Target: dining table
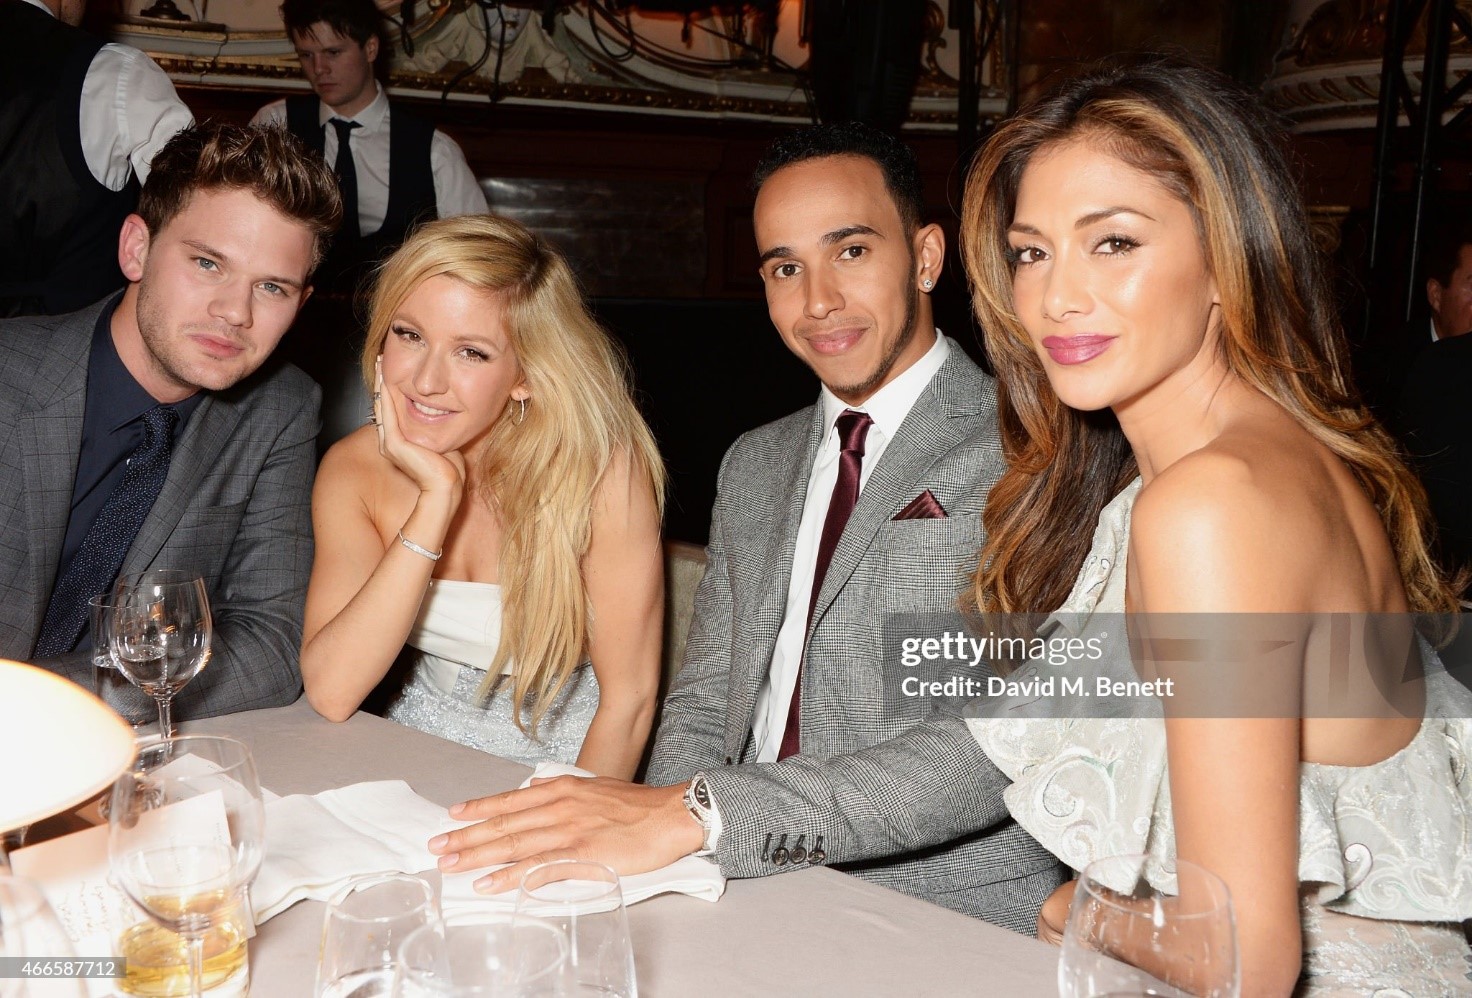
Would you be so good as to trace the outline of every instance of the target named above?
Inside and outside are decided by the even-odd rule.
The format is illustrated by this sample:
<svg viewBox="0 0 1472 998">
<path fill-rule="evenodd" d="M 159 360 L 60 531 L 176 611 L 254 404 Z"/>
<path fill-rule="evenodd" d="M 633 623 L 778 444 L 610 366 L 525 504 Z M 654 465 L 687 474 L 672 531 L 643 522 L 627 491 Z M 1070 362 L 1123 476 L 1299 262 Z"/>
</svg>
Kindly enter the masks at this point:
<svg viewBox="0 0 1472 998">
<path fill-rule="evenodd" d="M 1038 941 L 828 868 L 811 866 L 757 879 L 731 879 L 717 902 L 668 893 L 628 906 L 628 919 L 641 998 L 832 996 L 1002 996 L 1028 998 L 1057 995 L 1058 949 Z M 240 713 L 181 724 L 183 732 L 228 735 L 246 743 L 254 755 L 262 786 L 278 794 L 312 794 L 365 781 L 403 780 L 423 798 L 443 805 L 514 788 L 531 774 L 528 767 L 362 712 L 339 724 L 320 717 L 303 697 L 290 706 Z M 251 945 L 251 995 L 266 998 L 311 998 L 324 904 L 304 900 L 263 923 Z"/>
</svg>

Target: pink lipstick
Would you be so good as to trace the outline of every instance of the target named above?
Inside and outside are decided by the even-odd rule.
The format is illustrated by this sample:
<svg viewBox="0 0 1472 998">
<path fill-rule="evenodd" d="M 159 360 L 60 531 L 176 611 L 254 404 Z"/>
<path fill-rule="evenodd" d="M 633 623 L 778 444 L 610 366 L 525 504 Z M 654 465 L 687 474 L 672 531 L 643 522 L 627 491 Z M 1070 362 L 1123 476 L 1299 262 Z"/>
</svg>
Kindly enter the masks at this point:
<svg viewBox="0 0 1472 998">
<path fill-rule="evenodd" d="M 1098 356 L 1107 350 L 1116 337 L 1102 334 L 1081 334 L 1070 336 L 1049 336 L 1042 339 L 1042 344 L 1054 362 L 1063 365 L 1074 365 L 1086 362 Z"/>
</svg>

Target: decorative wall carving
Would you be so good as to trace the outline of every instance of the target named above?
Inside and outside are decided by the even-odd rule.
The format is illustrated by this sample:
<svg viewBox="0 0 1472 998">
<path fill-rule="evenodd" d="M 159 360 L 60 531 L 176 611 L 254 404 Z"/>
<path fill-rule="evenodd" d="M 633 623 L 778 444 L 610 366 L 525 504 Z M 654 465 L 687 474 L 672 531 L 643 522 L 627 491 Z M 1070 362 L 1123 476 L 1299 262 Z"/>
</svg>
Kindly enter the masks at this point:
<svg viewBox="0 0 1472 998">
<path fill-rule="evenodd" d="M 1374 129 L 1376 119 L 1388 0 L 1292 0 L 1288 31 L 1273 72 L 1263 87 L 1267 103 L 1292 121 L 1297 131 L 1308 132 L 1337 129 Z M 1447 82 L 1454 82 L 1472 70 L 1472 41 L 1453 28 Z M 1424 23 L 1417 26 L 1409 41 L 1405 70 L 1413 91 L 1419 92 L 1425 40 Z M 1472 16 L 1472 0 L 1457 0 L 1457 6 Z"/>
<path fill-rule="evenodd" d="M 548 31 L 537 11 L 481 5 L 460 0 L 432 0 L 418 6 L 418 19 L 409 32 L 412 46 L 394 45 L 388 85 L 393 93 L 472 101 L 497 100 L 512 103 L 720 117 L 809 120 L 811 116 L 800 70 L 808 55 L 797 39 L 801 0 L 783 0 L 771 15 L 750 7 L 733 14 L 731 8 L 686 19 L 631 13 L 626 20 L 639 39 L 630 49 L 620 17 L 611 27 L 583 0 L 559 12 Z M 259 23 L 259 0 L 209 0 L 212 24 L 156 22 L 129 16 L 115 25 L 119 39 L 149 52 L 180 82 L 204 85 L 304 88 L 290 42 L 280 30 L 241 30 L 231 22 Z M 940 4 L 929 2 L 921 82 L 911 106 L 910 126 L 931 129 L 954 128 L 957 94 L 957 43 Z M 997 117 L 1006 105 L 1000 88 L 982 88 L 978 108 L 983 119 Z M 983 81 L 1005 78 L 993 59 L 983 66 Z"/>
</svg>

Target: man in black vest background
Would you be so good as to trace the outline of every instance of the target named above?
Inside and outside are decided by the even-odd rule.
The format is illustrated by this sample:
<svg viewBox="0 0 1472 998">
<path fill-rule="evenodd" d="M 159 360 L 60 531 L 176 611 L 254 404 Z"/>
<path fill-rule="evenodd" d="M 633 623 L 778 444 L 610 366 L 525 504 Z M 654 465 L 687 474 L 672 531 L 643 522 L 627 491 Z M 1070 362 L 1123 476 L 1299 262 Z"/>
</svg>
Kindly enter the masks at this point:
<svg viewBox="0 0 1472 998">
<path fill-rule="evenodd" d="M 388 98 L 372 72 L 381 48 L 382 17 L 373 0 L 287 0 L 281 7 L 282 17 L 314 94 L 289 97 L 261 108 L 252 123 L 282 123 L 314 149 L 321 151 L 339 176 L 346 216 L 317 278 L 318 290 L 351 294 L 372 264 L 392 252 L 417 221 L 487 211 L 487 203 L 458 145 L 431 124 Z"/>
<path fill-rule="evenodd" d="M 85 0 L 0 0 L 0 316 L 62 314 L 81 308 L 122 287 L 126 283 L 118 265 L 118 234 L 123 221 L 133 210 L 153 156 L 176 133 L 194 120 L 162 70 L 139 50 L 105 42 L 79 28 Z"/>
</svg>

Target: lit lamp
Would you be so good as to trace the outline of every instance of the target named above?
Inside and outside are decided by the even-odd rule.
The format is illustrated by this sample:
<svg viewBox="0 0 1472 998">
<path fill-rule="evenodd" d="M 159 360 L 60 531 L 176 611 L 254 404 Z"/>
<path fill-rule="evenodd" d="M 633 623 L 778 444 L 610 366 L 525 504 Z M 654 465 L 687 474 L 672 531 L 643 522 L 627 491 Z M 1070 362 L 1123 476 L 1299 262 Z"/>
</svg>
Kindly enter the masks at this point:
<svg viewBox="0 0 1472 998">
<path fill-rule="evenodd" d="M 117 713 L 82 687 L 40 668 L 0 659 L 0 834 L 20 828 L 82 802 L 111 785 L 130 764 L 136 753 L 133 731 Z M 0 846 L 0 868 L 8 864 Z"/>
</svg>

